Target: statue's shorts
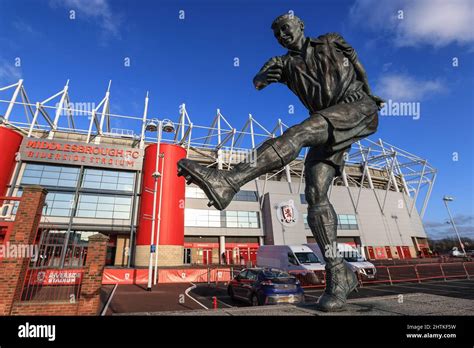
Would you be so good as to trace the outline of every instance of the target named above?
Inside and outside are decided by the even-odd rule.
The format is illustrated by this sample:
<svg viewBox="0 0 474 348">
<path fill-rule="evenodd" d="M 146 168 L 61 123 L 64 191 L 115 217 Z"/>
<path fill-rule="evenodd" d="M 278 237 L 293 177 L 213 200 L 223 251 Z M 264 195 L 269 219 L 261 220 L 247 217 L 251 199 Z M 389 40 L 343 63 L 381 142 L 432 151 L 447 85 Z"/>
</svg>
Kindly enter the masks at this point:
<svg viewBox="0 0 474 348">
<path fill-rule="evenodd" d="M 336 169 L 336 176 L 340 176 L 344 167 L 345 159 L 345 153 L 348 153 L 350 148 L 353 143 L 372 134 L 377 130 L 378 122 L 378 109 L 376 103 L 368 96 L 364 94 L 358 101 L 337 104 L 310 115 L 310 119 L 312 118 L 323 117 L 329 123 L 329 139 L 324 146 L 311 147 L 306 157 L 305 166 L 312 165 L 319 162 L 327 163 Z"/>
</svg>

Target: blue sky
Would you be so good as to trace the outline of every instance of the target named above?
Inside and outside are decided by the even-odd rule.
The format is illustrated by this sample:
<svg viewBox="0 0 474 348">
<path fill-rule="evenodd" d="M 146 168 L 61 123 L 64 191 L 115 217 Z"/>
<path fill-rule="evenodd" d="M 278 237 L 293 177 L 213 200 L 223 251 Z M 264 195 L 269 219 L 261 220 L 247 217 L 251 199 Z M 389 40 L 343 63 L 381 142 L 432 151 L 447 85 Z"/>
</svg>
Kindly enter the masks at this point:
<svg viewBox="0 0 474 348">
<path fill-rule="evenodd" d="M 184 102 L 194 124 L 209 125 L 218 107 L 234 127 L 242 128 L 249 113 L 271 130 L 279 117 L 288 125 L 300 122 L 308 113 L 294 95 L 284 85 L 273 85 L 259 93 L 252 85 L 252 77 L 270 57 L 286 53 L 273 38 L 269 25 L 277 15 L 290 11 L 305 20 L 307 36 L 316 36 L 329 32 L 340 32 L 356 50 L 367 71 L 373 92 L 387 100 L 420 103 L 420 117 L 382 117 L 378 132 L 372 139 L 379 138 L 428 160 L 439 172 L 424 221 L 428 232 L 435 237 L 454 234 L 445 222 L 447 215 L 441 198 L 445 194 L 455 196 L 451 206 L 463 235 L 474 237 L 473 145 L 474 75 L 474 11 L 472 1 L 454 0 L 409 0 L 263 1 L 180 1 L 68 0 L 62 1 L 0 0 L 0 86 L 5 86 L 23 78 L 31 100 L 40 101 L 61 90 L 68 78 L 72 102 L 99 102 L 103 97 L 109 80 L 113 79 L 111 93 L 111 113 L 141 116 L 145 92 L 150 91 L 150 116 L 177 118 L 179 105 Z M 295 114 L 289 114 L 289 105 L 295 105 Z M 123 65 L 126 58 L 130 58 L 130 67 Z M 15 66 L 16 58 L 21 58 L 21 66 Z M 453 162 L 453 153 L 457 153 L 459 159 Z M 239 58 L 239 66 L 234 66 L 235 58 Z M 453 66 L 453 58 L 457 58 L 458 66 Z"/>
</svg>

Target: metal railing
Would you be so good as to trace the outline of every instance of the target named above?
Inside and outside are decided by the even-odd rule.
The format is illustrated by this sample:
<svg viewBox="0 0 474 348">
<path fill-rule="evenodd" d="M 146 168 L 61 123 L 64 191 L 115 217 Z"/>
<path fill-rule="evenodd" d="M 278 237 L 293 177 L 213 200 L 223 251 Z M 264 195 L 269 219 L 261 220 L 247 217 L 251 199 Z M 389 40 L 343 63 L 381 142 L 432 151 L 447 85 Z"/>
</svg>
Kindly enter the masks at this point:
<svg viewBox="0 0 474 348">
<path fill-rule="evenodd" d="M 421 283 L 423 281 L 440 279 L 445 280 L 458 278 L 469 279 L 474 276 L 474 262 L 455 262 L 451 263 L 433 263 L 409 265 L 383 266 L 377 266 L 377 277 L 374 279 L 368 279 L 364 278 L 359 275 L 359 282 L 361 286 L 384 283 L 392 285 L 396 283 L 409 282 Z"/>
<path fill-rule="evenodd" d="M 40 269 L 28 269 L 26 274 L 21 297 L 21 301 L 39 301 L 43 302 L 58 301 L 67 301 L 71 303 L 76 303 L 80 296 L 81 286 L 84 270 L 83 268 L 73 269 L 44 268 Z"/>
<path fill-rule="evenodd" d="M 424 281 L 441 279 L 445 281 L 451 279 L 471 279 L 474 275 L 474 262 L 454 262 L 450 263 L 436 263 L 414 264 L 385 266 L 385 265 L 376 266 L 376 277 L 371 279 L 358 273 L 359 283 L 361 287 L 373 284 L 388 284 L 393 285 L 397 283 L 409 282 L 420 283 Z M 304 288 L 324 288 L 325 272 L 315 272 L 315 277 L 309 272 L 290 272 L 298 278 Z"/>
</svg>

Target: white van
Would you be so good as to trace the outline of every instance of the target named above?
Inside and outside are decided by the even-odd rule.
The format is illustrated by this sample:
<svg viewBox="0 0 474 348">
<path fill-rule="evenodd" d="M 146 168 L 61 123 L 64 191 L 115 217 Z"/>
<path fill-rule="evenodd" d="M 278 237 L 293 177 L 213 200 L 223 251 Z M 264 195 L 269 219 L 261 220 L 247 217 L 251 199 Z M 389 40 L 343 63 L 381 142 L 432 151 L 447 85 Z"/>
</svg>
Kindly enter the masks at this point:
<svg viewBox="0 0 474 348">
<path fill-rule="evenodd" d="M 257 252 L 257 267 L 264 267 L 277 268 L 288 272 L 291 271 L 324 271 L 324 266 L 323 261 L 319 259 L 317 255 L 307 246 L 303 245 L 267 245 L 263 246 L 260 246 Z"/>
<path fill-rule="evenodd" d="M 351 267 L 352 271 L 359 273 L 363 278 L 368 279 L 376 279 L 376 269 L 375 265 L 368 261 L 359 253 L 357 249 L 348 244 L 344 243 L 338 243 L 338 251 L 342 253 L 342 255 L 349 266 Z M 324 258 L 322 253 L 317 243 L 304 244 L 307 246 L 316 254 L 323 264 L 325 264 Z"/>
<path fill-rule="evenodd" d="M 453 247 L 450 253 L 451 256 L 454 257 L 459 257 L 464 258 L 462 257 L 466 257 L 468 256 L 464 253 L 460 251 L 459 250 L 457 247 Z"/>
</svg>

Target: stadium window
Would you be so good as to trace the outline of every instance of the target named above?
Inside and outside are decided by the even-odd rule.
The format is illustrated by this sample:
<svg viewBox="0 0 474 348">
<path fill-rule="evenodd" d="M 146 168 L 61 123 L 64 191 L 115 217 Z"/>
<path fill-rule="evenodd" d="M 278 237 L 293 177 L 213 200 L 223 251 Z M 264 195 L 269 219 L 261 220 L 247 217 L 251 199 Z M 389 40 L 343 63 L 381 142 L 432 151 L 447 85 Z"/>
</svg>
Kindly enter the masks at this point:
<svg viewBox="0 0 474 348">
<path fill-rule="evenodd" d="M 241 191 L 237 192 L 233 199 L 233 200 L 238 201 L 247 201 L 254 202 L 258 201 L 256 191 L 243 190 L 239 190 Z"/>
<path fill-rule="evenodd" d="M 185 226 L 192 227 L 222 227 L 222 212 L 214 210 L 197 209 L 185 208 Z"/>
<path fill-rule="evenodd" d="M 45 201 L 45 205 L 43 209 L 43 215 L 48 216 L 69 217 L 71 213 L 73 207 L 74 201 L 74 193 L 60 192 L 49 191 L 46 196 Z M 12 214 L 16 214 L 18 208 L 19 202 L 15 202 Z M 17 197 L 22 197 L 22 191 L 21 189 L 16 192 Z"/>
<path fill-rule="evenodd" d="M 231 228 L 260 228 L 259 219 L 259 213 L 254 211 L 225 211 L 226 221 L 226 227 Z"/>
<path fill-rule="evenodd" d="M 340 214 L 342 215 L 338 215 L 338 229 L 345 230 L 357 230 L 358 228 L 357 220 L 355 215 Z"/>
<path fill-rule="evenodd" d="M 87 194 L 80 194 L 79 198 L 79 202 L 76 215 L 77 217 L 96 218 L 119 219 L 130 219 L 132 197 L 122 196 L 97 195 Z"/>
<path fill-rule="evenodd" d="M 338 215 L 338 230 L 357 230 L 358 228 L 357 220 L 355 215 L 351 215 L 341 214 L 342 215 Z M 303 213 L 304 228 L 309 230 L 309 226 L 307 220 L 307 215 L 309 214 Z"/>
<path fill-rule="evenodd" d="M 74 202 L 74 193 L 48 192 L 46 199 L 46 204 L 44 214 L 48 216 L 55 216 L 70 217 Z"/>
<path fill-rule="evenodd" d="M 87 168 L 84 171 L 84 175 L 82 184 L 82 188 L 88 189 L 107 190 L 119 191 L 128 192 L 133 192 L 135 174 L 131 172 L 104 170 L 93 169 Z"/>
<path fill-rule="evenodd" d="M 80 169 L 76 167 L 67 167 L 46 165 L 32 164 L 28 163 L 25 168 L 20 184 L 34 184 L 52 187 L 76 187 Z"/>
</svg>

